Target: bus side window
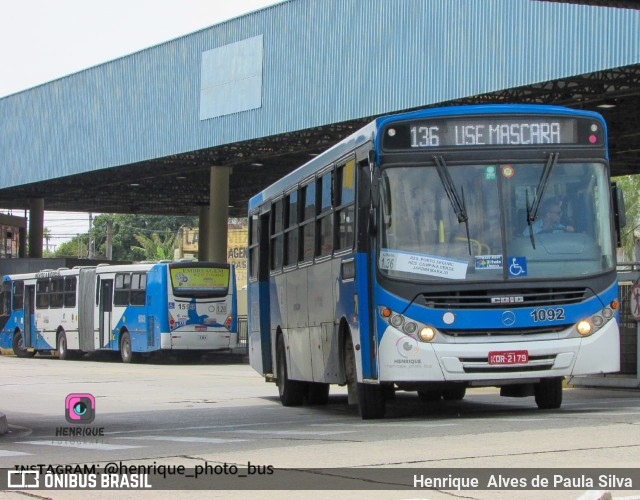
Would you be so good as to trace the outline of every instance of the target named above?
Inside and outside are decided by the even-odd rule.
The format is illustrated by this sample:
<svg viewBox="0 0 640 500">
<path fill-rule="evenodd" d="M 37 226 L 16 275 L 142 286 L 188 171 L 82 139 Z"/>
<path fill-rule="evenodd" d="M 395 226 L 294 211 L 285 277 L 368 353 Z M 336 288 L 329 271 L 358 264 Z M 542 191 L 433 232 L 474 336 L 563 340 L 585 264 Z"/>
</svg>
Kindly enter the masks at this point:
<svg viewBox="0 0 640 500">
<path fill-rule="evenodd" d="M 12 303 L 13 310 L 19 310 L 23 309 L 24 299 L 24 281 L 18 281 L 14 282 L 13 289 L 13 305 Z"/>
<path fill-rule="evenodd" d="M 2 290 L 0 294 L 1 298 L 1 302 L 0 307 L 1 307 L 0 314 L 9 316 L 11 312 L 11 284 L 8 280 L 2 283 Z"/>
<path fill-rule="evenodd" d="M 53 278 L 51 279 L 50 308 L 61 308 L 63 305 L 64 282 L 64 278 L 60 277 L 61 278 Z"/>
<path fill-rule="evenodd" d="M 333 248 L 333 207 L 332 209 L 333 193 L 332 188 L 333 170 L 323 174 L 317 181 L 318 203 L 317 238 L 316 256 L 322 256 L 331 255 Z"/>
<path fill-rule="evenodd" d="M 270 270 L 277 270 L 281 269 L 283 260 L 283 200 L 280 199 L 273 204 L 271 212 L 270 231 L 270 241 L 271 245 L 270 254 Z"/>
<path fill-rule="evenodd" d="M 285 197 L 284 212 L 284 224 L 285 228 L 284 241 L 284 265 L 288 266 L 297 264 L 298 252 L 298 202 L 298 191 L 293 191 Z"/>
<path fill-rule="evenodd" d="M 131 279 L 131 289 L 130 304 L 132 305 L 141 306 L 145 305 L 146 295 L 146 275 L 142 273 L 133 273 Z"/>
<path fill-rule="evenodd" d="M 76 304 L 76 293 L 77 279 L 74 275 L 73 277 L 65 277 L 64 282 L 64 302 L 63 306 L 66 307 L 74 308 Z"/>
<path fill-rule="evenodd" d="M 348 249 L 353 247 L 354 239 L 354 228 L 355 212 L 354 208 L 355 194 L 355 160 L 351 159 L 343 165 L 339 166 L 337 170 L 336 191 L 336 217 L 338 228 L 338 232 L 336 244 L 336 250 Z"/>
<path fill-rule="evenodd" d="M 257 279 L 258 273 L 258 261 L 259 243 L 258 226 L 259 214 L 254 214 L 250 216 L 249 227 L 249 279 L 253 280 Z"/>
<path fill-rule="evenodd" d="M 124 274 L 116 274 L 115 280 L 114 291 L 114 297 L 113 304 L 116 306 L 125 306 L 129 305 L 129 299 L 131 284 L 131 275 L 128 273 Z"/>
<path fill-rule="evenodd" d="M 312 260 L 314 256 L 315 242 L 315 181 L 302 187 L 300 200 L 301 204 L 301 218 L 299 234 L 300 236 L 300 246 L 302 250 L 299 255 L 299 262 L 307 262 Z"/>
<path fill-rule="evenodd" d="M 50 279 L 41 279 L 37 280 L 36 289 L 36 307 L 41 309 L 45 309 L 49 307 L 50 291 Z"/>
</svg>

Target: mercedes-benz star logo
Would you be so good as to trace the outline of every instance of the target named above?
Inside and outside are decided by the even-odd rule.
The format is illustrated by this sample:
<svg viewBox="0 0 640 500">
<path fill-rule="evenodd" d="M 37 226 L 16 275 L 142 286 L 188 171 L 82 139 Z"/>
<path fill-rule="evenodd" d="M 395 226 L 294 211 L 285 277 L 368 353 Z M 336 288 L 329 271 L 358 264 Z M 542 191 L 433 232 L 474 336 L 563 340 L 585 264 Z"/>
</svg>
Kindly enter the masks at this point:
<svg viewBox="0 0 640 500">
<path fill-rule="evenodd" d="M 502 315 L 502 322 L 504 326 L 509 327 L 513 325 L 515 323 L 516 319 L 515 314 L 511 311 L 504 311 Z"/>
</svg>

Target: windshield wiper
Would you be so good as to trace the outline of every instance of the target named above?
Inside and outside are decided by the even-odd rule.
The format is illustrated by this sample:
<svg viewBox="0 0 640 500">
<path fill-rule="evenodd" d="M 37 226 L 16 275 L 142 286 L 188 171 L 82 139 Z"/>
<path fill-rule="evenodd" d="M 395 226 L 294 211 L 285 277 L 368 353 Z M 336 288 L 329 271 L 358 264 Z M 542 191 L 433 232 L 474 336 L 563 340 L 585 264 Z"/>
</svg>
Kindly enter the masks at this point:
<svg viewBox="0 0 640 500">
<path fill-rule="evenodd" d="M 529 228 L 530 238 L 533 247 L 535 250 L 535 242 L 533 228 L 533 222 L 536 220 L 542 199 L 551 173 L 557 162 L 559 157 L 559 153 L 551 153 L 545 165 L 535 192 L 533 202 L 529 205 L 529 192 L 527 188 L 526 193 L 526 199 L 527 223 Z"/>
<path fill-rule="evenodd" d="M 461 187 L 461 195 L 458 195 L 455 185 L 451 177 L 443 156 L 433 156 L 437 171 L 446 193 L 459 223 L 464 223 L 465 225 L 469 254 L 472 255 L 469 229 L 468 216 L 466 210 L 464 196 L 464 189 Z"/>
</svg>

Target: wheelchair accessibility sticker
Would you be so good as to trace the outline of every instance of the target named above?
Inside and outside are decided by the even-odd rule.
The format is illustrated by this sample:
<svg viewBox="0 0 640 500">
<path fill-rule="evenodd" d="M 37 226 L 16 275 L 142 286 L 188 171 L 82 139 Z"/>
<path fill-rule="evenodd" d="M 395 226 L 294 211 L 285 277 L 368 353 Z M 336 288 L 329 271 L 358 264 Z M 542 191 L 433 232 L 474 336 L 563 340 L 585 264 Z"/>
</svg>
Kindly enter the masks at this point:
<svg viewBox="0 0 640 500">
<path fill-rule="evenodd" d="M 510 276 L 527 276 L 527 268 L 526 257 L 508 257 L 509 266 L 508 271 Z"/>
</svg>

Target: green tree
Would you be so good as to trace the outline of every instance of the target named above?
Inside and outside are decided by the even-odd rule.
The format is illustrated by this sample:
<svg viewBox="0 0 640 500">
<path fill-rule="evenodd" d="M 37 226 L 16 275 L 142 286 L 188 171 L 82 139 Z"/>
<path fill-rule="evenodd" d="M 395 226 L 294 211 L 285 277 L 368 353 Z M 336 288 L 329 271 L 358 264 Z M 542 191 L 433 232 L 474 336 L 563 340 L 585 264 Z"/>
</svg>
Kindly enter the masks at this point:
<svg viewBox="0 0 640 500">
<path fill-rule="evenodd" d="M 635 257 L 636 234 L 640 225 L 640 176 L 632 175 L 628 175 L 612 178 L 622 190 L 624 195 L 627 225 L 622 229 L 622 248 L 623 260 L 634 261 Z"/>
<path fill-rule="evenodd" d="M 156 233 L 152 233 L 150 237 L 140 234 L 134 235 L 135 239 L 139 242 L 141 246 L 136 246 L 132 247 L 132 251 L 139 251 L 144 253 L 143 260 L 172 260 L 174 255 L 174 251 L 178 246 L 178 234 L 168 229 L 166 229 L 162 238 Z"/>
<path fill-rule="evenodd" d="M 88 254 L 88 234 L 82 234 L 84 235 L 79 235 L 67 242 L 60 244 L 53 254 L 54 257 L 64 257 L 85 258 Z"/>
<path fill-rule="evenodd" d="M 198 226 L 198 217 L 155 216 L 127 214 L 102 214 L 94 217 L 93 232 L 96 244 L 96 253 L 103 258 L 106 254 L 106 242 L 107 222 L 111 220 L 113 229 L 112 240 L 112 260 L 131 261 L 148 259 L 157 260 L 157 256 L 147 258 L 146 251 L 140 250 L 142 244 L 136 239 L 136 235 L 142 235 L 150 239 L 152 234 L 164 235 L 166 231 L 176 234 L 181 226 Z M 173 258 L 172 254 L 167 258 Z"/>
</svg>

